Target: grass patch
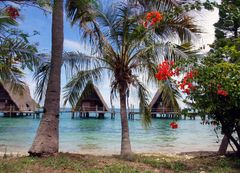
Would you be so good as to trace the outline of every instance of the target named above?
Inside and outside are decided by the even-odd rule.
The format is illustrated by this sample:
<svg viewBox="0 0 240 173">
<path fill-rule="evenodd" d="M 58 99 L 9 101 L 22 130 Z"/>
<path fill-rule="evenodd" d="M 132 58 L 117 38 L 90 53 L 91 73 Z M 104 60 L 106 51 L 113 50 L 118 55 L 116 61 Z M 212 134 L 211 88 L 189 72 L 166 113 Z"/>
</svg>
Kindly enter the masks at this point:
<svg viewBox="0 0 240 173">
<path fill-rule="evenodd" d="M 0 173 L 16 173 L 20 172 L 26 168 L 35 164 L 36 159 L 29 157 L 21 157 L 23 158 L 15 159 L 5 159 L 1 161 L 0 162 Z"/>
<path fill-rule="evenodd" d="M 138 157 L 137 161 L 142 163 L 147 164 L 153 167 L 154 168 L 163 168 L 171 170 L 175 170 L 173 171 L 178 172 L 182 171 L 187 170 L 187 166 L 181 161 L 176 160 L 172 158 L 166 157 L 162 158 L 164 157 L 151 157 L 142 156 Z"/>
<path fill-rule="evenodd" d="M 28 157 L 14 158 L 0 159 L 0 173 L 36 173 L 45 172 L 68 173 L 152 173 L 159 172 L 194 173 L 198 173 L 202 171 L 209 173 L 240 173 L 240 158 L 217 157 L 219 156 L 209 157 L 198 157 L 191 159 L 186 159 L 183 157 L 152 156 L 145 156 L 137 155 L 133 161 L 129 161 L 123 160 L 116 156 L 112 157 L 95 156 L 87 155 L 59 154 L 58 155 L 46 158 L 36 158 Z"/>
<path fill-rule="evenodd" d="M 112 165 L 110 166 L 105 168 L 103 172 L 106 173 L 115 173 L 113 172 L 120 173 L 139 173 L 141 172 L 136 169 L 128 166 L 122 165 Z"/>
</svg>

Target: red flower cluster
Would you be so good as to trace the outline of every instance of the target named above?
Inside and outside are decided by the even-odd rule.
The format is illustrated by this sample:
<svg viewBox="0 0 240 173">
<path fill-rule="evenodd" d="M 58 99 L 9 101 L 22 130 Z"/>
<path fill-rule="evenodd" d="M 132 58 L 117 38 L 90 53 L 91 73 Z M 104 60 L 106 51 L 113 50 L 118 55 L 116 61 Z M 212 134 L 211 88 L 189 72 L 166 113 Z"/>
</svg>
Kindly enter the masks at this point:
<svg viewBox="0 0 240 173">
<path fill-rule="evenodd" d="M 9 7 L 7 7 L 6 10 L 7 14 L 13 19 L 15 19 L 20 16 L 18 10 L 15 8 L 11 6 Z"/>
<path fill-rule="evenodd" d="M 171 121 L 170 126 L 172 129 L 177 129 L 178 128 L 178 124 L 176 122 L 172 122 Z"/>
<path fill-rule="evenodd" d="M 153 26 L 160 22 L 163 18 L 162 14 L 161 13 L 156 11 L 157 12 L 149 12 L 147 13 L 145 18 L 146 20 L 147 21 L 143 22 L 144 27 L 147 28 L 151 26 Z"/>
<path fill-rule="evenodd" d="M 225 96 L 224 97 L 228 96 L 228 92 L 222 89 L 220 84 L 219 86 L 218 84 L 218 88 L 217 93 L 219 95 Z"/>
<path fill-rule="evenodd" d="M 192 78 L 193 79 L 195 75 L 196 77 L 197 72 L 198 71 L 190 71 L 190 73 L 189 71 L 183 79 L 182 83 L 179 83 L 179 86 L 182 91 L 183 89 L 183 92 L 188 94 L 189 95 L 191 90 L 194 90 L 195 88 L 195 86 L 190 82 Z"/>
<path fill-rule="evenodd" d="M 159 65 L 157 69 L 158 71 L 157 75 L 156 73 L 155 76 L 158 80 L 166 80 L 170 77 L 175 75 L 179 75 L 180 68 L 179 70 L 178 67 L 175 71 L 173 68 L 174 64 L 174 61 L 168 61 L 166 60 L 164 61 L 160 64 Z"/>
</svg>

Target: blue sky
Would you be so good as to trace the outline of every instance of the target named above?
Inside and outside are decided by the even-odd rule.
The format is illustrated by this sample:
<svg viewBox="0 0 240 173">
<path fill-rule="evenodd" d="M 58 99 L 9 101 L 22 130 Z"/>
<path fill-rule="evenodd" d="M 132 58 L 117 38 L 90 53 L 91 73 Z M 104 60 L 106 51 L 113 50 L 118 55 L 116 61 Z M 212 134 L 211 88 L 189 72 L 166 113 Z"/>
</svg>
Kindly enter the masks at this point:
<svg viewBox="0 0 240 173">
<path fill-rule="evenodd" d="M 20 29 L 21 29 L 27 33 L 31 34 L 34 30 L 38 31 L 41 35 L 37 35 L 30 38 L 30 41 L 34 43 L 36 42 L 39 43 L 39 52 L 50 53 L 51 49 L 51 14 L 46 14 L 42 11 L 38 9 L 34 8 L 23 8 L 21 11 L 21 20 L 19 20 L 19 25 Z M 204 10 L 199 14 L 197 14 L 195 20 L 204 32 L 200 41 L 200 43 L 207 45 L 213 42 L 214 38 L 214 30 L 213 25 L 218 19 L 218 10 L 211 12 Z M 77 26 L 70 26 L 69 22 L 65 17 L 65 24 L 64 35 L 65 33 L 64 42 L 64 51 L 73 51 L 77 50 L 88 54 L 88 50 L 84 44 L 81 40 L 79 32 Z M 110 105 L 110 92 L 109 81 L 106 76 L 103 82 L 98 84 L 101 92 L 108 105 Z M 27 73 L 25 80 L 28 85 L 29 85 L 32 95 L 35 87 L 35 83 L 32 79 L 32 74 L 28 72 Z M 130 104 L 134 104 L 138 108 L 138 100 L 134 94 L 130 98 Z M 151 96 L 152 98 L 158 88 L 148 84 Z M 66 80 L 64 75 L 62 75 L 62 86 L 64 86 Z M 119 101 L 115 99 L 114 103 L 115 107 L 119 107 Z M 106 2 L 110 1 L 105 0 Z"/>
</svg>

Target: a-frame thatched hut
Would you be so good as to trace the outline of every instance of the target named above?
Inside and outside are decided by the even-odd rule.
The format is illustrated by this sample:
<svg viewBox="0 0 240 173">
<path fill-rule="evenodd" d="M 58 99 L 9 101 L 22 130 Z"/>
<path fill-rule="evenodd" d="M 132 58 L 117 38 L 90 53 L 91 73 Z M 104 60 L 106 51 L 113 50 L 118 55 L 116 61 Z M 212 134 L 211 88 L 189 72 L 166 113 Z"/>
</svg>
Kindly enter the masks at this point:
<svg viewBox="0 0 240 173">
<path fill-rule="evenodd" d="M 178 113 L 179 109 L 179 106 L 175 98 L 174 99 L 174 103 L 168 102 L 170 103 L 165 103 L 163 100 L 162 90 L 159 89 L 156 93 L 152 100 L 150 104 L 151 113 L 153 118 L 156 118 L 158 113 L 160 116 L 160 118 L 174 118 L 174 116 Z M 175 107 L 174 105 L 175 103 Z"/>
<path fill-rule="evenodd" d="M 27 86 L 25 86 L 23 91 L 21 92 L 16 92 L 12 90 L 11 84 L 4 84 L 0 82 L 0 112 L 4 113 L 6 115 L 15 115 L 19 113 L 23 113 L 32 112 L 36 111 L 37 107 L 37 105 L 36 103 L 31 97 L 29 89 Z"/>
<path fill-rule="evenodd" d="M 76 105 L 75 110 L 75 111 L 80 112 L 80 117 L 84 117 L 88 118 L 91 112 L 96 113 L 98 118 L 104 118 L 104 114 L 107 112 L 109 112 L 109 108 L 103 98 L 98 88 L 91 82 L 89 82 L 86 86 Z"/>
</svg>

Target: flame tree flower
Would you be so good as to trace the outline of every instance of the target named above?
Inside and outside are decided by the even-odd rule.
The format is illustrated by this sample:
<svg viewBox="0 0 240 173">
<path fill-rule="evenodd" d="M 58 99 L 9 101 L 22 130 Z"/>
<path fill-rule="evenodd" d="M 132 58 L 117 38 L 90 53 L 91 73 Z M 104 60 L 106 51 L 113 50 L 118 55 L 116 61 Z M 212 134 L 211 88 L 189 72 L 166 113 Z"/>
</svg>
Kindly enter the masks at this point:
<svg viewBox="0 0 240 173">
<path fill-rule="evenodd" d="M 13 19 L 15 19 L 20 16 L 18 9 L 14 7 L 10 6 L 5 9 L 7 10 L 5 10 L 8 15 L 9 16 Z"/>
<path fill-rule="evenodd" d="M 171 61 L 165 60 L 160 64 L 158 65 L 157 70 L 158 71 L 155 76 L 158 80 L 166 80 L 173 76 L 174 74 L 175 76 L 174 68 L 173 70 L 174 62 L 175 61 Z"/>
<path fill-rule="evenodd" d="M 147 28 L 152 27 L 153 25 L 153 27 L 158 24 L 163 20 L 163 17 L 161 13 L 157 11 L 152 11 L 154 12 L 148 12 L 145 17 L 145 21 L 143 23 L 144 27 Z"/>
<path fill-rule="evenodd" d="M 202 112 L 212 116 L 213 119 L 220 123 L 222 127 L 222 131 L 230 140 L 234 145 L 237 150 L 237 152 L 240 156 L 240 145 L 239 141 L 233 135 L 236 131 L 236 135 L 240 138 L 240 65 L 227 62 L 223 62 L 215 65 L 207 66 L 200 66 L 197 68 L 198 74 L 190 80 L 196 84 L 195 89 L 190 92 L 188 98 L 193 100 L 195 108 Z"/>
</svg>

